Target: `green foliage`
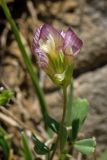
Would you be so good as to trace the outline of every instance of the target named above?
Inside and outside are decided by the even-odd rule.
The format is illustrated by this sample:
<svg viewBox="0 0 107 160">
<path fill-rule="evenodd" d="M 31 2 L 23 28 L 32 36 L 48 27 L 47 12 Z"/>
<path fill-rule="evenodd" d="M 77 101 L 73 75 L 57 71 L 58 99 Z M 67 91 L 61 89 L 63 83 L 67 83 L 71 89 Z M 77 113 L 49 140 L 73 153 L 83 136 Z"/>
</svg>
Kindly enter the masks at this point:
<svg viewBox="0 0 107 160">
<path fill-rule="evenodd" d="M 8 159 L 9 155 L 10 148 L 7 141 L 5 137 L 6 135 L 6 134 L 5 130 L 1 127 L 0 128 L 0 146 L 2 147 L 5 158 L 6 159 Z"/>
<path fill-rule="evenodd" d="M 26 160 L 32 160 L 32 153 L 29 147 L 28 141 L 26 136 L 24 132 L 22 132 L 22 139 L 23 147 L 23 151 L 25 159 Z"/>
<path fill-rule="evenodd" d="M 105 149 L 101 154 L 99 158 L 97 159 L 100 160 L 107 160 L 107 149 Z"/>
<path fill-rule="evenodd" d="M 64 150 L 60 156 L 58 160 L 75 160 L 72 155 L 71 155 L 66 151 L 68 150 Z"/>
<path fill-rule="evenodd" d="M 64 153 L 60 156 L 59 160 L 74 160 L 74 158 L 70 155 L 66 153 Z"/>
<path fill-rule="evenodd" d="M 75 141 L 75 140 L 77 137 L 77 135 L 83 124 L 85 119 L 86 119 L 89 109 L 89 105 L 86 99 L 82 99 L 78 98 L 77 99 L 73 101 L 72 107 L 72 111 L 71 115 L 72 119 L 72 130 L 70 134 L 70 140 Z"/>
<path fill-rule="evenodd" d="M 46 117 L 47 126 L 51 129 L 52 129 L 53 132 L 58 133 L 60 125 L 57 121 L 48 115 Z"/>
<path fill-rule="evenodd" d="M 41 155 L 45 155 L 49 153 L 50 151 L 50 149 L 42 142 L 34 135 L 32 135 L 32 137 L 34 144 L 34 150 L 35 150 L 37 154 Z"/>
<path fill-rule="evenodd" d="M 13 96 L 15 94 L 10 90 L 3 90 L 0 94 L 0 105 L 2 106 L 6 105 Z"/>
<path fill-rule="evenodd" d="M 53 130 L 53 132 L 57 133 L 58 135 L 60 129 L 60 149 L 63 150 L 66 143 L 67 137 L 67 132 L 66 127 L 62 126 L 60 126 L 60 124 L 55 120 L 49 116 L 47 114 L 47 118 L 46 121 L 47 119 L 47 124 L 49 128 Z"/>
<path fill-rule="evenodd" d="M 82 153 L 86 155 L 88 155 L 92 154 L 95 150 L 96 145 L 96 141 L 95 138 L 91 138 L 87 139 L 81 140 L 75 142 L 74 144 L 74 148 L 81 152 Z"/>
</svg>

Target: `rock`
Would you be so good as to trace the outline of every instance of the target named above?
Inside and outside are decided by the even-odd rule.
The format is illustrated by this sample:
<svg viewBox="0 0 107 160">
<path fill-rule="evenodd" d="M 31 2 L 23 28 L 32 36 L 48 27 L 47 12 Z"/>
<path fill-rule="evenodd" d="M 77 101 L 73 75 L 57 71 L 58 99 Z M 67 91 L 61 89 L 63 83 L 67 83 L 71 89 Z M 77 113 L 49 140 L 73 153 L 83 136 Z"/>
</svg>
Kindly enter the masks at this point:
<svg viewBox="0 0 107 160">
<path fill-rule="evenodd" d="M 78 26 L 79 24 L 79 17 L 78 16 L 71 13 L 65 13 L 63 16 L 62 23 L 63 21 L 63 24 L 75 26 Z"/>
<path fill-rule="evenodd" d="M 72 1 L 70 0 L 66 0 L 62 3 L 64 4 L 60 4 L 62 5 L 61 8 L 62 6 L 61 10 L 62 8 L 62 12 L 73 12 L 78 6 L 79 5 L 77 1 L 73 0 Z"/>
<path fill-rule="evenodd" d="M 75 80 L 75 95 L 81 97 L 87 98 L 89 102 L 90 106 L 90 112 L 86 121 L 86 123 L 83 131 L 86 135 L 84 136 L 88 137 L 92 137 L 95 136 L 97 140 L 97 147 L 100 151 L 106 147 L 107 143 L 107 126 L 106 128 L 107 122 L 107 77 L 107 64 L 106 66 L 93 72 L 90 72 L 80 76 L 80 77 Z"/>
<path fill-rule="evenodd" d="M 62 120 L 61 119 L 62 112 L 63 102 L 62 103 L 63 99 L 62 101 L 62 96 L 60 92 L 61 91 L 59 91 L 49 94 L 47 94 L 46 97 L 45 97 L 49 107 L 48 110 L 49 108 L 49 112 L 52 117 L 58 121 Z"/>
<path fill-rule="evenodd" d="M 98 2 L 97 0 L 87 0 L 87 3 L 91 5 L 92 7 L 101 12 L 104 13 L 105 16 L 105 12 L 107 16 L 107 1 L 106 0 L 102 0 Z"/>
<path fill-rule="evenodd" d="M 76 70 L 77 71 L 76 74 L 79 75 L 81 73 L 91 70 L 95 69 L 99 66 L 102 66 L 106 64 L 107 62 L 107 31 L 105 30 L 105 26 L 107 26 L 107 24 L 105 24 L 101 26 L 100 24 L 101 20 L 100 22 L 97 18 L 99 16 L 89 17 L 87 16 L 83 18 L 84 23 L 83 21 L 81 36 L 80 36 L 82 39 L 84 44 L 80 54 L 79 53 L 75 60 L 77 65 Z M 94 20 L 95 22 L 92 21 Z M 96 21 L 96 25 L 95 23 Z"/>
</svg>

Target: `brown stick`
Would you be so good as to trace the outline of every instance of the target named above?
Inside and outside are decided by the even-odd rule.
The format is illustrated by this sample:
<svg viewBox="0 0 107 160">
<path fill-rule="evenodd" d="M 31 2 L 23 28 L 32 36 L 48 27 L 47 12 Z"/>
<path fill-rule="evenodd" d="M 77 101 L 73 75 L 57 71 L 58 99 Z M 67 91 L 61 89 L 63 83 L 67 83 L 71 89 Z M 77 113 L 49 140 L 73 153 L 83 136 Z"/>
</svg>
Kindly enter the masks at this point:
<svg viewBox="0 0 107 160">
<path fill-rule="evenodd" d="M 30 128 L 30 130 L 29 127 L 28 127 L 22 122 L 17 118 L 8 110 L 2 106 L 0 106 L 0 110 L 2 113 L 0 113 L 0 119 L 4 120 L 8 123 L 12 125 L 21 129 L 23 129 L 28 130 L 32 133 L 36 134 L 40 139 L 45 140 L 46 140 L 46 136 L 45 138 L 42 134 L 41 135 L 39 131 L 39 133 L 33 129 Z M 5 114 L 2 114 L 3 112 Z"/>
</svg>

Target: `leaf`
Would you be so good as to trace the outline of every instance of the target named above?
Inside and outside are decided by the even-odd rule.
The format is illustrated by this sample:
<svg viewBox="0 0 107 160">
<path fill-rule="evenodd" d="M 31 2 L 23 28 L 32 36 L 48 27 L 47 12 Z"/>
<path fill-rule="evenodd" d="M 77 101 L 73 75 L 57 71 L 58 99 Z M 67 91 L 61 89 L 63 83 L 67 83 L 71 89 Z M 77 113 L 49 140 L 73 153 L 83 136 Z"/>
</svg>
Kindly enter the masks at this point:
<svg viewBox="0 0 107 160">
<path fill-rule="evenodd" d="M 51 129 L 56 133 L 58 133 L 58 132 L 60 125 L 59 123 L 48 115 L 46 117 L 47 126 Z"/>
<path fill-rule="evenodd" d="M 2 148 L 4 153 L 5 159 L 8 159 L 9 153 L 10 148 L 6 139 L 5 138 L 6 133 L 4 129 L 1 127 L 0 128 L 0 145 Z"/>
<path fill-rule="evenodd" d="M 70 154 L 66 154 L 66 160 L 68 157 L 68 160 L 75 160 Z"/>
<path fill-rule="evenodd" d="M 24 132 L 22 132 L 22 137 L 23 149 L 25 160 L 32 160 L 32 154 L 30 150 L 27 138 Z"/>
<path fill-rule="evenodd" d="M 0 137 L 0 145 L 2 148 L 6 159 L 8 159 L 9 153 L 9 147 L 7 141 L 3 138 L 5 137 Z"/>
<path fill-rule="evenodd" d="M 95 138 L 91 138 L 87 139 L 81 140 L 75 142 L 74 144 L 74 148 L 81 152 L 82 153 L 86 155 L 88 155 L 92 154 L 95 150 L 96 145 L 96 141 Z"/>
<path fill-rule="evenodd" d="M 87 116 L 89 109 L 89 105 L 87 100 L 86 99 L 82 99 L 78 98 L 77 99 L 73 101 L 72 112 L 71 116 L 72 118 L 72 130 L 70 134 L 70 140 L 75 141 L 75 140 L 77 137 L 77 135 L 83 124 Z"/>
<path fill-rule="evenodd" d="M 68 151 L 65 151 L 60 155 L 59 160 L 66 160 L 64 159 L 69 160 L 74 160 L 74 159 L 71 155 L 66 152 Z"/>
<path fill-rule="evenodd" d="M 59 133 L 61 133 L 60 138 L 60 147 L 62 151 L 66 143 L 67 137 L 67 131 L 65 127 L 64 126 L 60 126 L 60 124 L 55 120 L 49 116 L 47 115 L 46 117 L 48 118 L 46 119 L 48 127 L 52 129 L 54 132 L 58 134 L 60 128 L 61 132 Z"/>
<path fill-rule="evenodd" d="M 67 100 L 67 108 L 65 120 L 65 125 L 67 126 L 71 126 L 72 116 L 72 110 L 73 96 L 73 80 L 71 80 L 70 89 L 69 94 Z"/>
<path fill-rule="evenodd" d="M 63 126 L 61 126 L 60 129 L 60 147 L 61 151 L 63 151 L 66 143 L 67 141 L 67 135 L 68 137 L 67 132 L 67 131 L 65 127 Z"/>
<path fill-rule="evenodd" d="M 0 92 L 0 105 L 6 105 L 13 96 L 14 94 L 12 91 L 8 90 L 4 90 L 4 92 L 3 90 L 1 94 Z"/>
<path fill-rule="evenodd" d="M 37 138 L 35 135 L 32 135 L 32 137 L 34 144 L 35 144 L 34 149 L 35 150 L 37 154 L 42 155 L 48 154 L 50 151 L 50 149 L 42 142 L 38 139 Z"/>
</svg>

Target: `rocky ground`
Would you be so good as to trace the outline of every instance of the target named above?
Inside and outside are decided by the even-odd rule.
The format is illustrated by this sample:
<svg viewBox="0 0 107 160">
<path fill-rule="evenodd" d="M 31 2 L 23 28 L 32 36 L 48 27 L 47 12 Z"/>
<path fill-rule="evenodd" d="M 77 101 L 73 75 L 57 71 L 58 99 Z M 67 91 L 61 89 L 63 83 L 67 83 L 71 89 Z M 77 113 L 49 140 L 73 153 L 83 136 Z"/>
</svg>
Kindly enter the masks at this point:
<svg viewBox="0 0 107 160">
<path fill-rule="evenodd" d="M 87 138 L 88 137 L 95 136 L 97 140 L 97 152 L 99 153 L 103 150 L 107 148 L 107 114 L 106 110 L 107 104 L 107 42 L 107 4 L 106 0 L 96 1 L 98 0 L 57 0 L 59 1 L 51 0 L 46 0 L 44 3 L 44 0 L 39 1 L 27 0 L 22 2 L 21 0 L 17 1 L 13 2 L 8 2 L 12 15 L 16 22 L 19 27 L 19 30 L 22 36 L 22 39 L 28 52 L 32 59 L 33 64 L 35 65 L 34 57 L 30 54 L 31 52 L 31 46 L 32 36 L 34 28 L 45 22 L 51 23 L 57 27 L 65 29 L 69 26 L 72 26 L 74 30 L 78 33 L 83 40 L 84 46 L 80 53 L 75 60 L 76 62 L 76 68 L 74 74 L 74 81 L 75 95 L 78 96 L 87 98 L 90 104 L 90 112 L 89 114 L 83 130 Z M 40 124 L 41 114 L 39 108 L 38 102 L 33 88 L 32 83 L 28 75 L 19 50 L 9 25 L 8 24 L 5 19 L 1 7 L 0 10 L 0 74 L 0 80 L 4 83 L 10 88 L 16 92 L 16 97 L 14 103 L 10 105 L 9 110 L 19 119 L 24 122 L 28 127 L 28 124 L 31 128 L 36 129 L 42 132 L 42 127 L 38 124 Z M 57 87 L 53 85 L 51 81 L 45 76 L 44 83 L 41 77 L 39 77 L 41 81 L 42 86 L 44 90 L 46 99 L 49 105 L 49 111 L 56 119 L 60 120 L 61 112 L 61 92 Z M 8 129 L 11 131 L 15 130 L 12 126 Z M 8 122 L 5 122 L 5 125 L 8 126 Z M 3 119 L 0 119 L 2 122 L 3 124 Z"/>
</svg>

